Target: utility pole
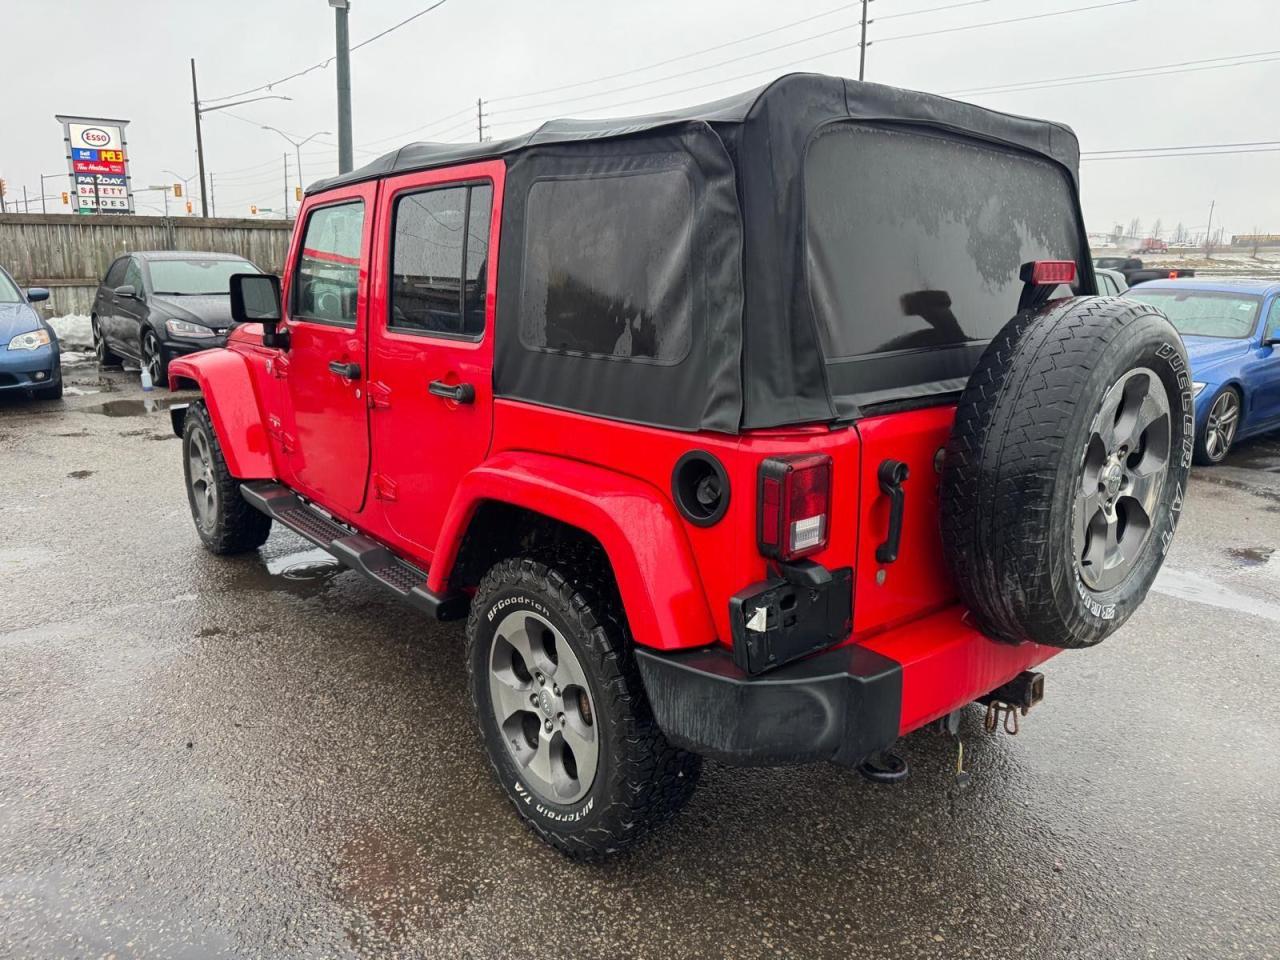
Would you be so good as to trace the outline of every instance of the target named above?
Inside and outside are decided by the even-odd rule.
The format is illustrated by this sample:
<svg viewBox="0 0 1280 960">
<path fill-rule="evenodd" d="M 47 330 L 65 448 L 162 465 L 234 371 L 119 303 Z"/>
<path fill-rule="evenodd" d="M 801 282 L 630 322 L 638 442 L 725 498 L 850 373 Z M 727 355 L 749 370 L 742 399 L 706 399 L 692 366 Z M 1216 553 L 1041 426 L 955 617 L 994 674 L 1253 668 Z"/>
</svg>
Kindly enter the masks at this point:
<svg viewBox="0 0 1280 960">
<path fill-rule="evenodd" d="M 1208 224 L 1206 231 L 1205 242 L 1205 255 L 1206 259 L 1211 258 L 1212 246 L 1212 220 L 1216 201 L 1211 201 L 1211 205 L 1209 213 Z"/>
<path fill-rule="evenodd" d="M 348 19 L 349 0 L 328 0 L 335 11 L 336 59 L 338 127 L 339 173 L 347 173 L 353 168 L 353 153 L 351 119 L 350 76 Z"/>
<path fill-rule="evenodd" d="M 24 213 L 30 214 L 28 195 L 25 183 L 22 188 L 23 192 Z"/>
<path fill-rule="evenodd" d="M 284 176 L 283 180 L 284 192 L 284 203 L 285 219 L 289 220 L 289 176 L 287 159 L 287 151 L 283 155 L 283 160 Z"/>
<path fill-rule="evenodd" d="M 203 108 L 199 100 L 194 57 L 190 61 L 192 79 L 193 107 L 195 120 L 198 172 L 201 182 L 201 200 L 202 216 L 209 217 L 210 205 L 205 199 L 205 167 L 202 136 L 202 114 L 262 100 L 292 100 L 287 96 L 271 94 Z M 210 195 L 212 194 L 212 188 L 210 184 Z"/>
<path fill-rule="evenodd" d="M 867 46 L 868 8 L 870 0 L 862 0 L 861 37 L 859 48 L 859 72 L 858 77 L 859 81 L 864 80 L 865 72 L 866 52 Z"/>
<path fill-rule="evenodd" d="M 40 175 L 40 186 L 42 209 L 42 213 L 47 213 L 47 207 L 45 201 L 45 181 L 48 179 L 55 179 L 68 175 L 64 173 L 56 173 L 48 175 Z"/>
<path fill-rule="evenodd" d="M 190 64 L 191 71 L 197 150 L 198 174 L 201 181 L 201 204 L 202 216 L 206 218 L 209 216 L 209 206 L 206 199 L 205 182 L 205 166 L 202 137 L 200 100 L 198 93 L 195 60 L 191 57 Z"/>
<path fill-rule="evenodd" d="M 483 143 L 485 139 L 484 128 L 483 100 L 478 97 L 477 104 L 478 141 Z"/>
<path fill-rule="evenodd" d="M 212 214 L 216 219 L 216 200 L 214 196 L 214 176 L 213 172 L 210 172 L 208 177 L 209 197 L 209 205 L 212 209 Z"/>
</svg>

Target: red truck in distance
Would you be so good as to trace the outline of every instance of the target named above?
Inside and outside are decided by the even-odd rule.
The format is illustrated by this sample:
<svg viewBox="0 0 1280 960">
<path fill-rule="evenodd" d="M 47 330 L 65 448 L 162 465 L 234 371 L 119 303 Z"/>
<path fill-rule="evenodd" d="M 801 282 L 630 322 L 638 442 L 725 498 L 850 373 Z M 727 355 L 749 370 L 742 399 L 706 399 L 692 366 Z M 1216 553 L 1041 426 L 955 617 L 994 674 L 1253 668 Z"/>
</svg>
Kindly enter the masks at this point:
<svg viewBox="0 0 1280 960">
<path fill-rule="evenodd" d="M 1179 335 L 1155 307 L 1097 295 L 1078 199 L 1078 142 L 1066 128 L 911 91 L 817 75 L 791 75 L 735 98 L 646 118 L 549 122 L 528 135 L 490 144 L 411 144 L 353 172 L 311 186 L 300 210 L 284 277 L 233 277 L 234 328 L 225 347 L 173 360 L 170 385 L 198 389 L 201 398 L 177 414 L 191 514 L 203 544 L 216 555 L 256 550 L 280 522 L 431 618 L 466 621 L 448 655 L 466 658 L 477 725 L 499 787 L 538 835 L 572 857 L 595 858 L 626 847 L 677 812 L 694 790 L 703 756 L 741 765 L 831 761 L 886 781 L 906 774 L 893 743 L 980 700 L 1023 711 L 1043 694 L 1042 666 L 1064 649 L 1095 646 L 1142 603 L 1177 526 L 1191 454 L 1191 387 Z"/>
</svg>

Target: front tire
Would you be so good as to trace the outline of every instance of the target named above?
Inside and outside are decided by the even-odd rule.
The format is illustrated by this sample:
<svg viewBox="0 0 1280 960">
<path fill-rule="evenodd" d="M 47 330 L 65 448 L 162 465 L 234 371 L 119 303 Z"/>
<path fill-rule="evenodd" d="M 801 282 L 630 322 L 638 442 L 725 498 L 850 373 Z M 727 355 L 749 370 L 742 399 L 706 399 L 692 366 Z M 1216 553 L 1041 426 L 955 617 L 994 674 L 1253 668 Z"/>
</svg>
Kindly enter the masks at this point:
<svg viewBox="0 0 1280 960">
<path fill-rule="evenodd" d="M 267 540 L 271 529 L 271 518 L 253 508 L 240 494 L 240 481 L 229 472 L 204 402 L 197 401 L 190 406 L 185 417 L 183 437 L 183 458 L 188 500 L 197 530 L 206 548 L 216 555 L 230 555 L 255 550 Z"/>
<path fill-rule="evenodd" d="M 1205 430 L 1197 433 L 1195 444 L 1195 463 L 1204 466 L 1218 465 L 1225 460 L 1237 435 L 1242 411 L 1241 396 L 1235 388 L 1228 386 L 1221 389 L 1214 397 L 1207 417 Z"/>
<path fill-rule="evenodd" d="M 696 784 L 702 759 L 671 746 L 656 725 L 634 662 L 611 580 L 586 568 L 579 571 L 553 560 L 551 566 L 526 557 L 500 562 L 485 575 L 473 600 L 467 626 L 468 662 L 472 696 L 483 742 L 499 785 L 536 835 L 574 859 L 596 859 L 627 847 L 684 807 Z"/>
<path fill-rule="evenodd" d="M 152 381 L 153 387 L 162 387 L 168 390 L 168 362 L 165 358 L 159 340 L 154 331 L 147 329 L 143 336 L 141 348 L 142 355 L 141 362 L 143 367 L 148 371 Z"/>
</svg>

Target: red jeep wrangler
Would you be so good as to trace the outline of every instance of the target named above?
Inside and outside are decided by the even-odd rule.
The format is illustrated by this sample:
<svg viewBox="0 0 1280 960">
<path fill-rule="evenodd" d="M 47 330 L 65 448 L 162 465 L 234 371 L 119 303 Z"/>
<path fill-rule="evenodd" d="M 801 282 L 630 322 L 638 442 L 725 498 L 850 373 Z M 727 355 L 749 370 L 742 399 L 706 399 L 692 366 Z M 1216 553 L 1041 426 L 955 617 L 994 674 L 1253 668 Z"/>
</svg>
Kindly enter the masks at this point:
<svg viewBox="0 0 1280 960">
<path fill-rule="evenodd" d="M 584 858 L 618 850 L 679 809 L 694 788 L 703 755 L 737 765 L 829 760 L 890 780 L 904 767 L 887 749 L 900 737 L 980 700 L 1024 709 L 1040 696 L 1039 665 L 1062 649 L 1098 644 L 1143 601 L 1175 530 L 1192 452 L 1192 396 L 1182 341 L 1165 317 L 1145 303 L 1070 294 L 1096 289 L 1078 201 L 1078 142 L 1067 128 L 918 93 L 815 75 L 790 75 L 754 92 L 693 109 L 626 121 L 558 121 L 502 143 L 411 145 L 308 191 L 284 277 L 233 277 L 234 328 L 226 347 L 173 361 L 170 384 L 203 392 L 181 419 L 188 496 L 201 540 L 216 554 L 255 550 L 277 520 L 435 619 L 466 618 L 466 653 L 477 720 L 498 781 L 531 827 L 563 852 Z"/>
</svg>

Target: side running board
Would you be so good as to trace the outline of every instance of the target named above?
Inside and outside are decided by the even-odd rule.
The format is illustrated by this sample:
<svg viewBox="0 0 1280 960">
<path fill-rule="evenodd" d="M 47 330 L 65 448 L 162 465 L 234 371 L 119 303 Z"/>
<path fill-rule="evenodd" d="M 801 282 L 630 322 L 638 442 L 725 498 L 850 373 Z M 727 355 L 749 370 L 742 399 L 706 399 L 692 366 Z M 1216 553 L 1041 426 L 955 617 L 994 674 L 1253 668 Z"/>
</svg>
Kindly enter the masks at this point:
<svg viewBox="0 0 1280 960">
<path fill-rule="evenodd" d="M 343 565 L 357 571 L 439 621 L 463 619 L 468 613 L 469 598 L 460 591 L 442 596 L 427 590 L 425 572 L 393 554 L 388 548 L 352 530 L 314 509 L 289 489 L 271 481 L 250 481 L 240 485 L 241 496 L 252 506 L 330 553 Z"/>
</svg>

